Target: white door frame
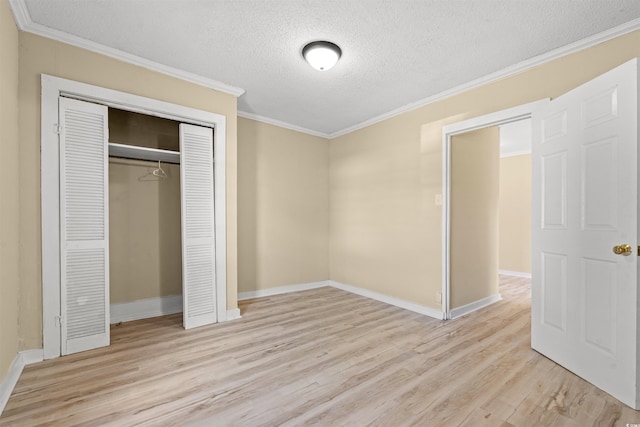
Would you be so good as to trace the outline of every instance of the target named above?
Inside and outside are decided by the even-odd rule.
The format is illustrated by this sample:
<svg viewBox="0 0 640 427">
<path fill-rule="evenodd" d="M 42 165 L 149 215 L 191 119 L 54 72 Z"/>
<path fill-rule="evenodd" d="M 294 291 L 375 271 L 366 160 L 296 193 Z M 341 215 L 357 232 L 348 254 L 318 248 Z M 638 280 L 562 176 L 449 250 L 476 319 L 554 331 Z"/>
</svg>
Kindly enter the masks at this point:
<svg viewBox="0 0 640 427">
<path fill-rule="evenodd" d="M 42 252 L 43 351 L 45 360 L 57 357 L 61 355 L 61 328 L 57 325 L 60 314 L 60 227 L 59 190 L 58 111 L 58 101 L 61 96 L 97 103 L 120 109 L 169 119 L 214 128 L 214 208 L 216 213 L 215 224 L 217 322 L 227 321 L 226 289 L 226 117 L 222 115 L 127 93 L 42 74 L 41 79 L 41 202 Z"/>
<path fill-rule="evenodd" d="M 551 99 L 547 98 L 541 100 L 500 111 L 454 123 L 444 126 L 442 132 L 443 146 L 442 209 L 442 302 L 442 313 L 443 319 L 451 319 L 450 294 L 450 237 L 451 233 L 450 202 L 451 180 L 451 140 L 452 136 L 497 125 L 501 125 L 525 119 L 530 118 L 535 111 L 549 103 Z"/>
</svg>

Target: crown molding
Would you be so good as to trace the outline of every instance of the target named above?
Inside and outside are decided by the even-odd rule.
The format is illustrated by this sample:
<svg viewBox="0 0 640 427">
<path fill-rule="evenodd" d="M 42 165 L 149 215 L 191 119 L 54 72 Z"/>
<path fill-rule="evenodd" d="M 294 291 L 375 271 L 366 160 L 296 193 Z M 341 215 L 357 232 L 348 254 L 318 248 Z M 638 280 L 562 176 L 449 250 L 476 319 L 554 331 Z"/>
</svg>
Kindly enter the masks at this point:
<svg viewBox="0 0 640 427">
<path fill-rule="evenodd" d="M 309 129 L 278 120 L 238 110 L 238 116 L 323 138 L 333 139 L 442 100 L 522 72 L 554 60 L 589 48 L 599 44 L 640 29 L 640 18 L 626 23 L 519 63 L 439 93 L 408 104 L 354 125 L 332 133 L 326 133 Z M 52 39 L 101 54 L 154 71 L 239 97 L 244 94 L 246 90 L 161 64 L 80 38 L 33 22 L 26 6 L 25 0 L 8 0 L 17 25 L 20 30 Z"/>
<path fill-rule="evenodd" d="M 364 128 L 402 114 L 479 87 L 522 72 L 546 63 L 589 48 L 640 29 L 640 19 L 636 19 L 626 23 L 586 38 L 510 66 L 498 71 L 423 99 L 408 104 L 339 131 L 329 134 L 328 138 L 333 139 Z"/>
<path fill-rule="evenodd" d="M 8 0 L 17 25 L 20 30 L 51 39 L 100 54 L 176 78 L 238 97 L 245 93 L 244 89 L 233 86 L 192 73 L 168 66 L 97 43 L 33 22 L 24 0 Z"/>
<path fill-rule="evenodd" d="M 14 17 L 14 19 L 19 30 L 24 31 L 30 22 L 31 23 L 30 15 L 27 8 L 24 0 L 8 0 L 9 5 Z"/>
<path fill-rule="evenodd" d="M 329 140 L 330 136 L 329 134 L 313 130 L 278 120 L 242 111 L 238 111 L 237 114 L 240 117 L 253 120 L 272 125 L 315 136 L 324 138 Z"/>
</svg>

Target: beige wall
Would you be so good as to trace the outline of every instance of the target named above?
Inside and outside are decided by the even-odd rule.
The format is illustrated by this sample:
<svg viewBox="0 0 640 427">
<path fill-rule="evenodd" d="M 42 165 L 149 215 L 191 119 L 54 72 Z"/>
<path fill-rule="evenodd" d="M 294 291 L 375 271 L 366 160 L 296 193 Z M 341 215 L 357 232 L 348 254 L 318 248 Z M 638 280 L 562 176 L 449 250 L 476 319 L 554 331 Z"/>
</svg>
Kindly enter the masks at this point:
<svg viewBox="0 0 640 427">
<path fill-rule="evenodd" d="M 19 123 L 20 137 L 19 163 L 20 169 L 20 255 L 21 298 L 19 306 L 20 337 L 24 340 L 23 348 L 42 348 L 41 289 L 40 176 L 40 74 L 43 73 L 213 112 L 226 116 L 227 142 L 227 308 L 236 308 L 237 287 L 237 100 L 234 96 L 225 94 L 78 48 L 27 33 L 20 33 L 19 69 L 20 73 L 19 91 L 20 111 Z"/>
<path fill-rule="evenodd" d="M 163 164 L 162 167 L 169 177 L 160 181 L 148 174 L 157 167 L 157 163 L 111 158 L 109 164 L 109 206 L 110 300 L 112 304 L 171 295 L 178 295 L 182 293 L 182 282 L 180 200 L 180 171 L 178 165 Z"/>
<path fill-rule="evenodd" d="M 453 136 L 451 143 L 451 178 L 450 197 L 451 221 L 450 250 L 450 308 L 456 308 L 498 294 L 498 217 L 500 162 L 500 135 L 498 126 Z"/>
<path fill-rule="evenodd" d="M 2 163 L 0 170 L 0 339 L 0 383 L 3 381 L 9 368 L 19 349 L 18 327 L 19 275 L 18 265 L 19 261 L 19 157 L 18 108 L 18 32 L 7 2 L 0 0 L 0 148 Z"/>
<path fill-rule="evenodd" d="M 176 151 L 180 151 L 179 142 L 179 128 L 180 122 L 153 116 L 111 108 L 110 107 L 108 112 L 109 132 L 109 142 Z"/>
<path fill-rule="evenodd" d="M 435 294 L 440 290 L 434 286 L 427 292 L 427 279 L 440 271 L 440 245 L 441 240 L 440 207 L 434 205 L 434 195 L 441 192 L 440 174 L 442 159 L 438 144 L 423 144 L 421 140 L 420 117 L 417 113 L 408 113 L 386 122 L 335 139 L 330 142 L 330 278 L 336 281 L 426 305 L 436 306 Z"/>
<path fill-rule="evenodd" d="M 239 291 L 244 292 L 328 279 L 328 140 L 248 119 L 238 118 L 238 195 Z"/>
<path fill-rule="evenodd" d="M 441 130 L 446 124 L 544 98 L 557 96 L 640 54 L 640 32 L 636 32 L 384 121 L 330 141 L 328 163 L 314 162 L 299 154 L 288 138 L 278 138 L 281 129 L 247 122 L 248 144 L 242 148 L 242 246 L 240 263 L 243 267 L 242 289 L 255 289 L 326 278 L 322 273 L 327 235 L 321 231 L 327 206 L 329 222 L 329 278 L 432 307 L 438 307 L 434 297 L 441 287 L 441 207 L 434 205 L 434 196 L 441 192 Z M 7 165 L 2 172 L 14 182 L 3 180 L 1 190 L 18 203 L 20 221 L 8 202 L 0 211 L 8 220 L 2 223 L 12 249 L 3 262 L 2 277 L 20 278 L 19 325 L 20 348 L 42 347 L 40 207 L 40 73 L 44 73 L 223 114 L 227 117 L 227 204 L 228 308 L 236 308 L 237 274 L 237 171 L 236 98 L 74 47 L 22 32 L 19 36 L 19 146 L 14 138 L 3 140 L 3 156 L 18 156 L 19 162 Z M 2 87 L 11 92 L 15 89 L 15 40 L 17 36 L 5 3 L 1 13 Z M 329 191 L 322 194 L 322 168 L 329 164 Z M 291 154 L 274 155 L 266 147 L 293 147 Z M 15 103 L 3 95 L 1 102 L 3 111 L 15 112 Z M 3 133 L 11 136 L 11 117 L 3 114 Z M 293 190 L 290 195 L 273 187 L 297 179 L 302 184 L 278 187 Z M 308 143 L 320 158 L 327 145 L 320 137 L 318 147 Z M 311 250 L 299 268 L 296 255 L 301 248 Z M 6 363 L 3 329 L 0 370 Z M 16 293 L 9 284 L 7 296 L 10 308 Z M 10 326 L 6 331 L 9 348 L 14 335 Z M 316 138 L 300 134 L 296 141 L 310 141 Z M 1 313 L 10 320 L 12 307 Z M 20 183 L 20 193 L 15 186 L 16 172 Z M 10 268 L 19 260 L 19 273 Z M 300 231 L 300 238 L 292 230 Z"/>
<path fill-rule="evenodd" d="M 640 55 L 640 30 L 627 35 L 534 68 L 530 70 L 431 104 L 334 139 L 330 143 L 330 277 L 335 280 L 435 308 L 440 308 L 433 296 L 441 289 L 441 207 L 434 205 L 434 196 L 441 192 L 442 178 L 442 126 L 454 122 L 549 97 L 555 97 L 635 57 Z"/>
<path fill-rule="evenodd" d="M 500 270 L 525 273 L 531 273 L 531 228 L 532 174 L 531 155 L 519 155 L 521 156 L 505 157 L 500 160 L 500 189 L 499 212 L 499 266 Z"/>
</svg>

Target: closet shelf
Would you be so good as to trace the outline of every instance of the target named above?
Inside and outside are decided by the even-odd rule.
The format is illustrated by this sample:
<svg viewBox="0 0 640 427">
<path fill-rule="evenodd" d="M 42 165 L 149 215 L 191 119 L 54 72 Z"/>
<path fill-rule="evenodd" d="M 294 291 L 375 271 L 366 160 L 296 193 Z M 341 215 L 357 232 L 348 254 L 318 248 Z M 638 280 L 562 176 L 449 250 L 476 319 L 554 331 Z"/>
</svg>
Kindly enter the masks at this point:
<svg viewBox="0 0 640 427">
<path fill-rule="evenodd" d="M 109 142 L 108 144 L 109 152 L 109 156 L 123 158 L 154 161 L 160 161 L 165 163 L 180 164 L 180 153 L 175 151 L 136 146 L 122 144 Z"/>
</svg>

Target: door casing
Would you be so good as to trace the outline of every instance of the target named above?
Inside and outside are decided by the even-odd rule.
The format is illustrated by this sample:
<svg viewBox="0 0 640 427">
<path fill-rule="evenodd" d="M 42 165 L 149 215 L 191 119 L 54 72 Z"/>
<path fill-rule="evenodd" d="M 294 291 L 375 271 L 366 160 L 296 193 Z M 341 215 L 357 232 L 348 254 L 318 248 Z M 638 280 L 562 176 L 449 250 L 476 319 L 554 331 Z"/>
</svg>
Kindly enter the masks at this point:
<svg viewBox="0 0 640 427">
<path fill-rule="evenodd" d="M 226 116 L 166 102 L 43 74 L 41 78 L 42 99 L 41 104 L 41 215 L 42 237 L 42 298 L 43 346 L 44 360 L 61 356 L 61 330 L 58 321 L 60 314 L 60 222 L 58 128 L 58 99 L 62 96 L 96 103 L 120 109 L 208 127 L 214 128 L 214 207 L 216 214 L 215 223 L 217 322 L 227 321 L 226 273 Z"/>
<path fill-rule="evenodd" d="M 443 151 L 442 168 L 443 172 L 442 181 L 442 276 L 442 298 L 441 302 L 442 318 L 446 320 L 452 319 L 450 303 L 450 258 L 451 212 L 450 207 L 451 185 L 451 138 L 455 135 L 477 130 L 493 126 L 502 125 L 532 117 L 533 113 L 550 102 L 549 98 L 541 100 L 462 121 L 444 126 L 442 131 Z"/>
</svg>

